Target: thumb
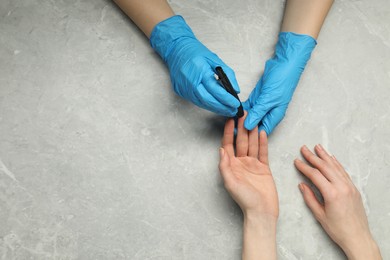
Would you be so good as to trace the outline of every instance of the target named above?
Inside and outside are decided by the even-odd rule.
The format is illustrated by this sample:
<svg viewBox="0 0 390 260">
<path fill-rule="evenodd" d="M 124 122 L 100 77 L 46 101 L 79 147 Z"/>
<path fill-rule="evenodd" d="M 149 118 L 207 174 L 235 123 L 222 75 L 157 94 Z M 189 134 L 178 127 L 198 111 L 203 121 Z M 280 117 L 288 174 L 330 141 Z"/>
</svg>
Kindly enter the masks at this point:
<svg viewBox="0 0 390 260">
<path fill-rule="evenodd" d="M 310 187 L 303 183 L 302 182 L 299 186 L 299 188 L 303 194 L 304 200 L 306 204 L 309 208 L 315 217 L 317 221 L 319 221 L 321 224 L 321 221 L 325 213 L 324 210 L 324 208 L 320 203 L 313 192 Z"/>
<path fill-rule="evenodd" d="M 256 126 L 257 126 L 270 109 L 268 107 L 262 100 L 259 100 L 248 112 L 248 114 L 245 120 L 244 125 L 247 130 L 251 130 Z"/>
<path fill-rule="evenodd" d="M 246 111 L 250 110 L 251 106 L 250 108 L 250 103 L 249 99 L 244 102 L 242 102 L 242 105 L 245 111 L 246 109 Z"/>
<path fill-rule="evenodd" d="M 268 112 L 264 117 L 260 126 L 259 131 L 263 130 L 267 131 L 266 132 L 268 136 L 280 122 L 283 118 L 285 114 L 287 109 L 287 105 L 285 105 L 283 106 L 277 107 Z"/>
<path fill-rule="evenodd" d="M 232 85 L 236 93 L 239 94 L 240 92 L 239 84 L 238 83 L 234 72 L 231 68 L 226 65 L 222 66 L 221 66 L 225 73 Z"/>
</svg>

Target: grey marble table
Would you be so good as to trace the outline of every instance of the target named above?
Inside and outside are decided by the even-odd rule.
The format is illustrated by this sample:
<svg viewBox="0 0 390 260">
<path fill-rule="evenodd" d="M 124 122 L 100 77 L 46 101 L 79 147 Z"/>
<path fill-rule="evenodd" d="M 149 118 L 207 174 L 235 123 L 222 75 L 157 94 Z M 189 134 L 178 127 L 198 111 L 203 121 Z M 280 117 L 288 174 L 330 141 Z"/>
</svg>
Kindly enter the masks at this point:
<svg viewBox="0 0 390 260">
<path fill-rule="evenodd" d="M 218 152 L 224 119 L 202 110 L 177 97 L 171 89 L 169 76 L 166 68 L 140 31 L 109 0 L 0 0 L 0 259 L 240 259 L 242 213 L 225 191 L 217 168 Z M 280 198 L 280 216 L 277 239 L 279 259 L 345 259 L 344 255 L 326 235 L 305 206 L 297 187 L 302 178 L 293 166 L 293 159 L 299 156 L 299 146 L 306 144 L 311 147 L 320 142 L 339 158 L 346 167 L 362 194 L 373 234 L 381 247 L 384 259 L 390 259 L 390 39 L 390 4 L 389 0 L 355 1 L 339 0 L 334 4 L 318 40 L 318 44 L 299 84 L 284 120 L 270 137 L 270 161 Z M 272 55 L 283 10 L 283 1 L 251 0 L 244 1 L 176 0 L 170 1 L 175 11 L 184 16 L 200 40 L 216 53 L 235 70 L 242 91 L 241 98 L 245 100 L 262 73 L 265 61 Z"/>
</svg>

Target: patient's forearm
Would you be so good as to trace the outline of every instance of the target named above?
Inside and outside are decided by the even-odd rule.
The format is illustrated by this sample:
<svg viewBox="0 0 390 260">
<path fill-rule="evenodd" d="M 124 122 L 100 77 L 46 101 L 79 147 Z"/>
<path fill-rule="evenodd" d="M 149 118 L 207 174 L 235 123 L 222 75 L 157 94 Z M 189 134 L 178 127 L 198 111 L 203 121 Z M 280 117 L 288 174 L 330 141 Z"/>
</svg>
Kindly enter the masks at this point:
<svg viewBox="0 0 390 260">
<path fill-rule="evenodd" d="M 283 21 L 281 29 L 282 32 L 293 32 L 301 34 L 306 34 L 311 36 L 316 39 L 318 37 L 320 30 L 329 11 L 334 1 L 332 0 L 287 0 L 284 15 Z"/>
<path fill-rule="evenodd" d="M 166 0 L 113 0 L 122 10 L 145 34 L 149 38 L 152 31 L 155 26 L 160 22 L 174 15 L 173 11 L 169 5 Z"/>
</svg>

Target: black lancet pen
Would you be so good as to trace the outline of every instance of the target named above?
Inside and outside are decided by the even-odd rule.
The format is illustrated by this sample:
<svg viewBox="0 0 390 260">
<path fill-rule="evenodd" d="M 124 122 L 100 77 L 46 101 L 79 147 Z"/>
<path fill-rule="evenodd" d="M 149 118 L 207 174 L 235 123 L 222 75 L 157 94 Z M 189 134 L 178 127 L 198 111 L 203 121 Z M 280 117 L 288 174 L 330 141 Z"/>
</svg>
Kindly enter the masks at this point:
<svg viewBox="0 0 390 260">
<path fill-rule="evenodd" d="M 223 70 L 222 67 L 219 66 L 215 68 L 216 73 L 218 77 L 218 80 L 226 91 L 232 95 L 240 102 L 240 106 L 238 107 L 238 111 L 236 115 L 236 116 L 240 118 L 244 116 L 244 114 L 243 107 L 239 98 L 227 76 Z"/>
</svg>

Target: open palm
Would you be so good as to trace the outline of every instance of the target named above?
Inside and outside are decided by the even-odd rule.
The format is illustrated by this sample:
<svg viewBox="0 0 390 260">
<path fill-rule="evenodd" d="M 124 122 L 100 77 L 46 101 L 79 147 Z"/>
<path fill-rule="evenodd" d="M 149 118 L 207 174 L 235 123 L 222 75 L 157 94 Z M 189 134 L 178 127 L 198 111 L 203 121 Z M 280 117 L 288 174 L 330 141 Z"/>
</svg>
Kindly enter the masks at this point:
<svg viewBox="0 0 390 260">
<path fill-rule="evenodd" d="M 253 212 L 260 214 L 266 214 L 278 217 L 279 210 L 277 192 L 269 166 L 268 159 L 268 146 L 266 133 L 262 130 L 259 135 L 257 127 L 251 131 L 248 132 L 243 125 L 245 117 L 238 120 L 236 143 L 236 154 L 234 150 L 234 119 L 229 119 L 226 123 L 222 143 L 221 154 L 221 158 L 219 166 L 226 188 L 233 198 L 239 205 L 244 213 Z"/>
</svg>

